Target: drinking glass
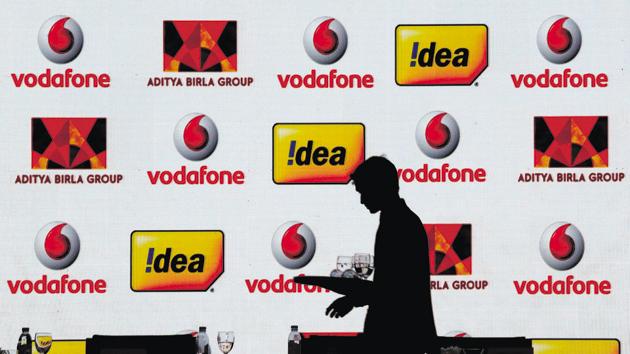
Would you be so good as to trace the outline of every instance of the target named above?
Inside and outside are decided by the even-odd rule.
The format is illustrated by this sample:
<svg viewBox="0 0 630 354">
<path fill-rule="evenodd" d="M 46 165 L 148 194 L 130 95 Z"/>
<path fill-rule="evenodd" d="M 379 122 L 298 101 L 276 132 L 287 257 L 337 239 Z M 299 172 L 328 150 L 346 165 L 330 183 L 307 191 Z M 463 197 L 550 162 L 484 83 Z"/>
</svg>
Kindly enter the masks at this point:
<svg viewBox="0 0 630 354">
<path fill-rule="evenodd" d="M 40 354 L 46 354 L 50 349 L 52 345 L 53 340 L 52 338 L 52 334 L 47 332 L 40 332 L 35 334 L 35 346 L 37 350 Z"/>
<path fill-rule="evenodd" d="M 373 258 L 370 254 L 362 253 L 356 253 L 353 257 L 353 266 L 355 271 L 362 279 L 366 279 L 372 274 L 374 267 L 374 262 Z"/>
<path fill-rule="evenodd" d="M 232 350 L 235 338 L 234 334 L 235 333 L 231 331 L 227 331 L 225 332 L 218 332 L 217 339 L 220 351 L 225 354 L 229 353 Z"/>
</svg>

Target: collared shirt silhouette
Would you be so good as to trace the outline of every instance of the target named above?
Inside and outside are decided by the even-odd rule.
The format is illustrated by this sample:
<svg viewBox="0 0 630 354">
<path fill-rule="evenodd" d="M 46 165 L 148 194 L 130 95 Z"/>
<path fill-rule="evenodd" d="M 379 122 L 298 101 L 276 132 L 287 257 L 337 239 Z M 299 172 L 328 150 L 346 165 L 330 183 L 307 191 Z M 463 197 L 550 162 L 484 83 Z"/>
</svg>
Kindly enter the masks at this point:
<svg viewBox="0 0 630 354">
<path fill-rule="evenodd" d="M 412 347 L 414 353 L 435 353 L 435 344 L 436 334 L 431 300 L 428 241 L 425 230 L 419 218 L 398 195 L 398 178 L 395 166 L 384 157 L 371 157 L 359 166 L 352 175 L 356 190 L 360 193 L 362 204 L 372 213 L 380 212 L 380 223 L 376 235 L 374 251 L 374 277 L 371 286 L 363 293 L 355 293 L 339 298 L 328 307 L 326 314 L 332 317 L 343 317 L 355 307 L 368 305 L 364 326 L 365 349 L 393 350 L 403 350 L 407 353 Z"/>
</svg>

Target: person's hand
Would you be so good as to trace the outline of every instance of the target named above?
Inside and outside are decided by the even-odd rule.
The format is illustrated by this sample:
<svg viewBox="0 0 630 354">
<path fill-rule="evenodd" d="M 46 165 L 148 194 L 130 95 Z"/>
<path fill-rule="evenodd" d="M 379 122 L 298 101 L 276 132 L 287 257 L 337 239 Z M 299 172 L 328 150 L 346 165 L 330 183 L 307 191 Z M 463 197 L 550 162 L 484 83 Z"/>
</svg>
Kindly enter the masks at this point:
<svg viewBox="0 0 630 354">
<path fill-rule="evenodd" d="M 338 318 L 343 317 L 349 313 L 353 308 L 354 306 L 351 300 L 348 296 L 343 296 L 332 302 L 330 306 L 326 310 L 326 315 L 332 318 Z"/>
</svg>

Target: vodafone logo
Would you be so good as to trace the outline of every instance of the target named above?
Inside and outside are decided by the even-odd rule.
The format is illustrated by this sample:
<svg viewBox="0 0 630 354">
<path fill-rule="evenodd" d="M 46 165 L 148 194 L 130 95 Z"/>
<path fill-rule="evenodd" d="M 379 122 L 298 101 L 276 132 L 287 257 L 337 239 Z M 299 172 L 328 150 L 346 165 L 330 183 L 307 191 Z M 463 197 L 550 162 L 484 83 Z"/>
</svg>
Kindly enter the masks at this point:
<svg viewBox="0 0 630 354">
<path fill-rule="evenodd" d="M 70 62 L 76 58 L 80 53 L 83 45 L 83 34 L 80 26 L 75 20 L 67 16 L 53 16 L 44 22 L 39 31 L 38 38 L 39 47 L 43 55 L 49 60 L 58 64 L 62 64 Z"/>
<path fill-rule="evenodd" d="M 445 337 L 465 338 L 470 338 L 471 336 L 466 332 L 459 330 L 454 330 L 445 334 Z"/>
<path fill-rule="evenodd" d="M 580 231 L 572 224 L 565 222 L 556 222 L 547 227 L 540 239 L 540 252 L 545 263 L 556 270 L 565 271 L 571 269 L 579 263 L 584 253 L 584 240 Z M 609 280 L 587 279 L 577 279 L 572 273 L 563 277 L 557 278 L 550 274 L 543 280 L 514 280 L 513 284 L 518 295 L 611 295 L 613 286 Z"/>
<path fill-rule="evenodd" d="M 578 264 L 582 257 L 584 250 L 584 240 L 580 231 L 572 224 L 564 222 L 556 222 L 548 227 L 543 233 L 540 242 L 540 252 L 543 259 L 549 266 L 557 270 L 567 270 L 572 268 Z"/>
<path fill-rule="evenodd" d="M 336 19 L 329 17 L 321 17 L 312 21 L 307 27 L 304 33 L 303 41 L 305 50 L 312 60 L 320 64 L 331 64 L 339 60 L 344 54 L 347 47 L 347 34 L 342 24 Z"/>
<path fill-rule="evenodd" d="M 425 115 L 418 123 L 415 134 L 416 138 L 416 142 L 421 151 L 426 155 L 432 158 L 440 159 L 449 156 L 456 148 L 458 144 L 460 135 L 458 125 L 455 119 L 449 113 L 438 111 L 434 111 Z"/>
<path fill-rule="evenodd" d="M 212 154 L 216 147 L 218 142 L 218 131 L 216 126 L 210 117 L 200 113 L 190 113 L 182 118 L 175 127 L 174 136 L 174 141 L 176 148 L 181 155 L 190 160 L 195 161 L 203 160 Z"/>
<path fill-rule="evenodd" d="M 78 234 L 74 228 L 67 223 L 55 221 L 47 224 L 38 231 L 35 241 L 35 252 L 37 257 L 42 264 L 50 269 L 58 270 L 67 268 L 75 261 L 79 253 L 80 247 L 80 240 Z"/>
<path fill-rule="evenodd" d="M 272 241 L 272 253 L 277 261 L 286 268 L 291 269 L 296 269 L 304 267 L 310 262 L 314 255 L 316 247 L 316 242 L 314 234 L 308 226 L 300 222 L 290 221 L 281 225 L 274 234 Z"/>
<path fill-rule="evenodd" d="M 579 52 L 581 45 L 581 33 L 579 28 L 575 21 L 565 16 L 557 15 L 549 18 L 543 22 L 539 29 L 537 37 L 537 43 L 540 53 L 549 61 L 556 64 L 563 64 L 568 62 L 574 58 Z"/>
</svg>

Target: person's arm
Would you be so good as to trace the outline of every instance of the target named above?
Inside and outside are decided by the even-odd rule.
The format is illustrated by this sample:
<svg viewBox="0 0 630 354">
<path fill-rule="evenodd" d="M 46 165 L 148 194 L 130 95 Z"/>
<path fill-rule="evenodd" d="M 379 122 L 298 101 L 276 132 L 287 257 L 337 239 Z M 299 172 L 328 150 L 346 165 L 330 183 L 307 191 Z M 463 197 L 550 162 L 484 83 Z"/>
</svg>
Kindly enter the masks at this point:
<svg viewBox="0 0 630 354">
<path fill-rule="evenodd" d="M 326 315 L 332 318 L 338 318 L 343 317 L 355 307 L 361 307 L 370 304 L 373 292 L 373 282 L 369 281 L 363 280 L 358 287 L 347 295 L 336 299 L 326 310 Z"/>
</svg>

